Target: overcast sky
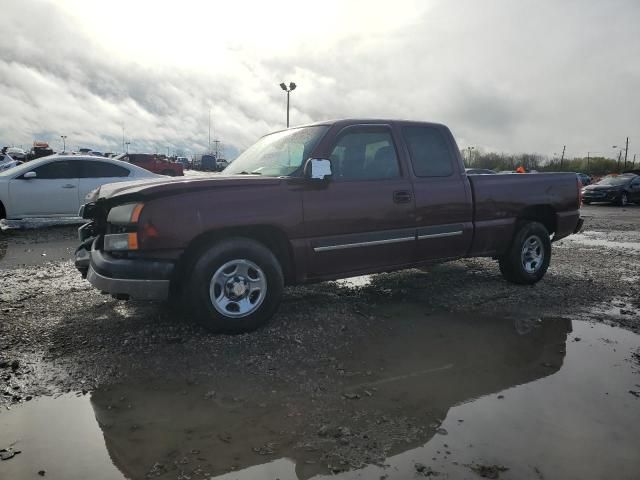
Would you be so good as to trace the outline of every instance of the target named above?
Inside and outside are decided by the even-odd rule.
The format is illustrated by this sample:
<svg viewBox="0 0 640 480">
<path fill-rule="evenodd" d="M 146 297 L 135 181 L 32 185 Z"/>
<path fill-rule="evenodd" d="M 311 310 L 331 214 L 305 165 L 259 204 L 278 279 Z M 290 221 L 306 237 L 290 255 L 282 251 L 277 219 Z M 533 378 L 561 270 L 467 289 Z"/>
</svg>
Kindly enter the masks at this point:
<svg viewBox="0 0 640 480">
<path fill-rule="evenodd" d="M 587 151 L 614 156 L 613 145 L 621 145 L 630 136 L 630 153 L 640 153 L 640 1 L 512 1 L 343 1 L 335 0 L 284 2 L 246 1 L 32 0 L 2 0 L 0 12 L 0 145 L 31 145 L 33 140 L 50 140 L 54 148 L 61 148 L 60 135 L 66 135 L 71 149 L 85 146 L 108 151 L 122 150 L 122 126 L 132 151 L 166 151 L 167 147 L 202 153 L 208 146 L 208 112 L 211 107 L 214 135 L 227 146 L 229 158 L 252 143 L 258 136 L 285 127 L 286 98 L 278 83 L 294 81 L 299 85 L 292 95 L 291 125 L 342 117 L 389 117 L 435 121 L 449 124 L 461 147 L 474 146 L 493 151 L 559 153 L 566 143 L 568 157 L 586 155 Z"/>
</svg>

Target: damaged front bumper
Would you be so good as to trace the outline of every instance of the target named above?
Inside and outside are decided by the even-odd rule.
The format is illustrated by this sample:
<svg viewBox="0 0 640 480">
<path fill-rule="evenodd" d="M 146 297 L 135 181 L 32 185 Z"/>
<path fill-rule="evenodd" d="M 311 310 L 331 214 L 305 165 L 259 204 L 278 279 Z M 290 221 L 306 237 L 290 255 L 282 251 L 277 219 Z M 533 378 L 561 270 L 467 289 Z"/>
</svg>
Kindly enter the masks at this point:
<svg viewBox="0 0 640 480">
<path fill-rule="evenodd" d="M 82 243 L 76 251 L 75 258 L 76 267 L 84 277 L 97 289 L 120 299 L 165 300 L 169 297 L 170 282 L 175 268 L 175 262 L 167 260 L 156 260 L 141 258 L 119 258 L 101 250 L 102 236 L 87 236 L 92 234 L 92 229 L 88 223 L 79 229 L 79 236 Z"/>
</svg>

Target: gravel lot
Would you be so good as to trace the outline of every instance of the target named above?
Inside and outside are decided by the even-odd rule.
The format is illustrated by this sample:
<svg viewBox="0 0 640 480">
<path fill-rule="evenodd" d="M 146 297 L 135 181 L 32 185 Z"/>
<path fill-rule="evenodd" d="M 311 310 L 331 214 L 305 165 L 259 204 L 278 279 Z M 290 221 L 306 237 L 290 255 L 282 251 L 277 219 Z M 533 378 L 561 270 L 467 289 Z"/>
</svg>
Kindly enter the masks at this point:
<svg viewBox="0 0 640 480">
<path fill-rule="evenodd" d="M 411 478 L 442 473 L 505 478 L 572 478 L 583 467 L 559 464 L 549 473 L 552 460 L 529 464 L 499 457 L 497 444 L 480 456 L 466 455 L 441 445 L 459 442 L 459 449 L 467 448 L 474 426 L 457 436 L 444 424 L 468 425 L 450 418 L 453 407 L 491 394 L 495 406 L 497 393 L 523 384 L 537 385 L 564 375 L 570 383 L 589 372 L 569 374 L 577 358 L 589 359 L 577 332 L 595 349 L 606 348 L 607 357 L 598 362 L 598 375 L 607 376 L 622 361 L 627 369 L 611 393 L 627 416 L 611 418 L 611 438 L 617 438 L 618 478 L 639 478 L 640 464 L 637 453 L 625 453 L 625 434 L 640 441 L 637 428 L 626 429 L 621 438 L 619 429 L 639 418 L 638 342 L 640 330 L 640 205 L 625 208 L 594 205 L 582 209 L 587 220 L 584 233 L 555 243 L 550 270 L 544 280 L 531 288 L 508 284 L 500 277 L 496 263 L 489 259 L 462 260 L 429 268 L 287 289 L 280 311 L 267 327 L 248 335 L 210 336 L 187 316 L 162 304 L 117 301 L 94 290 L 76 272 L 70 259 L 76 243 L 73 225 L 0 231 L 0 409 L 0 427 L 22 429 L 19 414 L 89 409 L 100 427 L 111 461 L 102 478 L 203 478 L 236 470 L 244 472 L 239 478 L 301 478 L 336 473 L 348 476 L 365 471 L 375 478 Z M 20 455 L 0 465 L 19 477 L 35 462 L 47 463 L 48 469 L 83 479 L 84 469 L 69 470 L 50 453 L 21 462 Z M 589 401 L 596 403 L 606 387 L 594 384 Z M 392 459 L 421 448 L 419 458 Z M 0 435 L 0 449 L 18 440 Z M 243 469 L 270 466 L 250 475 Z M 25 441 L 21 445 L 26 459 L 31 445 Z M 606 460 L 592 468 L 609 468 Z M 491 425 L 506 424 L 498 417 Z"/>
</svg>

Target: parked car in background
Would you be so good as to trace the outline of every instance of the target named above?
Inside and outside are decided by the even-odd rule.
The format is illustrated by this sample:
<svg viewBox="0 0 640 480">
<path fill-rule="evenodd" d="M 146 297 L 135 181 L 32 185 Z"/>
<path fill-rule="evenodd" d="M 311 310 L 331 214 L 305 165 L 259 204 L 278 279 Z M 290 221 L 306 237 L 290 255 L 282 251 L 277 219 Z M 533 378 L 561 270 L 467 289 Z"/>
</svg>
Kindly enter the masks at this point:
<svg viewBox="0 0 640 480">
<path fill-rule="evenodd" d="M 215 155 L 211 154 L 197 154 L 194 159 L 194 168 L 203 171 L 218 171 L 217 163 Z"/>
<path fill-rule="evenodd" d="M 177 157 L 176 162 L 182 165 L 184 169 L 189 169 L 190 167 L 190 162 L 188 158 L 186 157 Z"/>
<path fill-rule="evenodd" d="M 26 160 L 27 154 L 22 148 L 14 147 L 8 147 L 5 153 L 9 155 L 15 160 L 22 161 Z"/>
<path fill-rule="evenodd" d="M 601 179 L 601 180 L 582 189 L 583 203 L 588 204 L 595 202 L 602 202 L 613 203 L 624 206 L 631 202 L 640 203 L 640 176 L 632 173 L 618 175 L 609 175 Z"/>
<path fill-rule="evenodd" d="M 0 172 L 0 217 L 11 220 L 36 217 L 76 217 L 80 206 L 85 202 L 85 198 L 89 192 L 107 183 L 124 182 L 135 180 L 167 179 L 125 162 L 97 157 L 73 155 L 55 155 L 31 161 Z"/>
<path fill-rule="evenodd" d="M 220 158 L 218 158 L 216 162 L 217 170 L 220 171 L 224 170 L 229 164 L 229 163 L 226 159 Z"/>
<path fill-rule="evenodd" d="M 192 179 L 168 179 L 150 184 L 105 185 L 89 197 L 82 216 L 90 221 L 79 230 L 81 244 L 76 253 L 76 266 L 95 288 L 120 298 L 167 299 L 170 295 L 182 300 L 205 327 L 215 331 L 236 332 L 254 329 L 265 323 L 275 313 L 286 286 L 403 269 L 465 257 L 497 258 L 503 278 L 518 284 L 533 284 L 543 278 L 551 260 L 551 239 L 558 240 L 580 230 L 580 185 L 574 173 L 549 173 L 534 175 L 465 175 L 460 151 L 449 129 L 443 125 L 423 122 L 366 119 L 333 121 L 279 131 L 263 137 L 231 163 L 222 175 Z"/>
<path fill-rule="evenodd" d="M 48 143 L 40 141 L 34 141 L 33 146 L 31 150 L 27 156 L 27 160 L 32 160 L 48 156 L 55 154 L 54 153 L 53 149 L 51 149 Z"/>
<path fill-rule="evenodd" d="M 472 168 L 466 168 L 465 170 L 468 175 L 492 174 L 496 174 L 496 172 L 492 170 L 488 169 Z"/>
<path fill-rule="evenodd" d="M 582 173 L 576 173 L 577 176 L 583 186 L 587 186 L 591 184 L 592 183 L 592 179 L 589 175 Z"/>
<path fill-rule="evenodd" d="M 22 163 L 24 163 L 11 157 L 10 155 L 6 154 L 0 154 L 0 171 L 6 170 L 10 168 L 12 168 Z"/>
<path fill-rule="evenodd" d="M 184 176 L 184 167 L 179 163 L 171 162 L 164 158 L 156 154 L 129 154 L 125 153 L 114 158 L 116 159 L 125 161 L 157 174 L 169 176 Z"/>
</svg>

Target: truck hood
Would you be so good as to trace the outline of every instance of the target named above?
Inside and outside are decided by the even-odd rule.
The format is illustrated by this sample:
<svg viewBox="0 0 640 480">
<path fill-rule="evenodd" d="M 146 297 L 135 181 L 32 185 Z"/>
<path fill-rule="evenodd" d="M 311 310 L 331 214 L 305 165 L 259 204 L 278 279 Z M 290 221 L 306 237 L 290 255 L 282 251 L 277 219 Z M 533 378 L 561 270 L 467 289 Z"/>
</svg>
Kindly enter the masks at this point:
<svg viewBox="0 0 640 480">
<path fill-rule="evenodd" d="M 257 175 L 238 175 L 232 176 L 216 175 L 215 177 L 197 178 L 191 177 L 181 178 L 169 177 L 145 179 L 135 181 L 106 184 L 89 193 L 85 202 L 105 201 L 128 197 L 138 197 L 145 198 L 160 195 L 171 195 L 196 190 L 226 187 L 275 185 L 281 182 L 281 179 L 272 177 L 261 177 Z"/>
</svg>

